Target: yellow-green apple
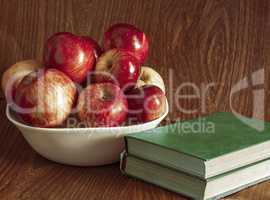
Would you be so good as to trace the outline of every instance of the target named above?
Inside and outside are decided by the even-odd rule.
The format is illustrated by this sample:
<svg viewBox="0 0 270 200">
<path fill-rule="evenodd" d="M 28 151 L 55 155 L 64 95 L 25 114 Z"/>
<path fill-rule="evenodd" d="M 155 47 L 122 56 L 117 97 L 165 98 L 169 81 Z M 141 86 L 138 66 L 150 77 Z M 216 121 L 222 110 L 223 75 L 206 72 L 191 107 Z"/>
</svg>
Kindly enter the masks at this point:
<svg viewBox="0 0 270 200">
<path fill-rule="evenodd" d="M 42 65 L 39 61 L 35 60 L 25 60 L 16 63 L 7 69 L 4 73 L 2 77 L 2 89 L 5 95 L 7 102 L 11 104 L 13 103 L 16 90 L 16 89 L 23 78 L 30 73 L 42 67 Z"/>
<path fill-rule="evenodd" d="M 158 86 L 165 94 L 165 86 L 164 82 L 162 78 L 158 72 L 151 68 L 146 66 L 142 66 L 141 69 L 140 75 L 136 85 L 136 87 L 140 87 L 146 85 L 153 85 Z"/>
<path fill-rule="evenodd" d="M 99 59 L 96 65 L 95 72 L 94 76 L 95 82 L 99 83 L 106 82 L 110 82 L 119 85 L 120 88 L 124 91 L 126 91 L 134 87 L 137 82 L 140 72 L 140 65 L 137 59 L 131 54 L 127 51 L 118 49 L 113 49 L 104 53 Z"/>
<path fill-rule="evenodd" d="M 107 50 L 115 48 L 122 49 L 126 50 L 131 52 L 136 56 L 140 63 L 144 62 L 148 54 L 149 45 L 148 40 L 144 32 L 139 29 L 136 27 L 130 24 L 122 23 L 112 25 L 105 33 L 104 38 L 104 49 Z"/>
<path fill-rule="evenodd" d="M 152 85 L 144 85 L 144 86 L 130 90 L 126 95 L 128 102 L 129 113 L 129 117 L 134 119 L 134 118 L 139 122 L 146 122 L 151 121 L 158 118 L 164 114 L 166 107 L 166 98 L 164 93 L 159 87 Z"/>
<path fill-rule="evenodd" d="M 17 114 L 21 117 L 24 122 L 30 125 L 38 127 L 55 127 L 61 125 L 67 118 L 71 112 L 71 111 L 76 99 L 76 87 L 72 80 L 66 75 L 62 72 L 56 69 L 52 69 L 39 70 L 31 73 L 24 77 L 20 83 L 17 89 L 15 96 L 15 102 L 16 104 L 13 108 Z"/>
<path fill-rule="evenodd" d="M 94 49 L 91 42 L 87 39 L 85 37 L 77 36 L 71 33 L 67 32 L 60 32 L 51 36 L 48 40 L 45 46 L 44 54 L 44 58 L 45 66 L 49 68 L 56 68 L 63 72 L 67 75 L 75 82 L 79 83 L 83 82 L 86 78 L 88 74 L 94 67 L 95 61 L 96 59 L 94 53 Z"/>
<path fill-rule="evenodd" d="M 121 89 L 117 85 L 109 83 L 99 83 L 95 84 L 90 85 L 80 93 L 78 101 L 78 114 L 80 119 L 86 126 L 91 127 L 110 127 L 117 126 L 121 124 L 126 120 L 128 107 L 127 101 Z"/>
</svg>

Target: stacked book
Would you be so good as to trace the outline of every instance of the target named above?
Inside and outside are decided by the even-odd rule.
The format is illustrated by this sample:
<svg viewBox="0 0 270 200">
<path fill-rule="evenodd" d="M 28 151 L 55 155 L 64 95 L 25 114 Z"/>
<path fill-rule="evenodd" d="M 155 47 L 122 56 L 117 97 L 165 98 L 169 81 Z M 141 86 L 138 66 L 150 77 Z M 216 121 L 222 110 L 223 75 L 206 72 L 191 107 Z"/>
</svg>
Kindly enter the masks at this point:
<svg viewBox="0 0 270 200">
<path fill-rule="evenodd" d="M 134 177 L 195 199 L 217 199 L 228 195 L 250 186 L 266 180 L 270 178 L 270 124 L 259 120 L 236 116 L 231 113 L 216 113 L 209 116 L 199 118 L 191 121 L 181 122 L 128 136 L 125 138 L 126 148 L 121 158 L 121 169 L 124 174 Z"/>
</svg>

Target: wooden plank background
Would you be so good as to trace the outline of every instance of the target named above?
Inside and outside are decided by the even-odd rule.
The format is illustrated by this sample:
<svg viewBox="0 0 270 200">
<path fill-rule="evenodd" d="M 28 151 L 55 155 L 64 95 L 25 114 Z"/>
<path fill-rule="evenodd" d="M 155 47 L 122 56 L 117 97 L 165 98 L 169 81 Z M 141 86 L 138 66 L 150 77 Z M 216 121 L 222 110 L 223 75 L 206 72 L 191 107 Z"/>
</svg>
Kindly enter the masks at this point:
<svg viewBox="0 0 270 200">
<path fill-rule="evenodd" d="M 150 53 L 146 64 L 154 67 L 163 76 L 166 83 L 171 110 L 168 117 L 168 122 L 180 119 L 188 119 L 199 115 L 217 111 L 231 111 L 229 98 L 232 87 L 240 80 L 247 77 L 250 84 L 252 73 L 264 68 L 264 84 L 248 88 L 236 94 L 232 102 L 233 107 L 240 113 L 251 116 L 256 106 L 253 90 L 259 88 L 265 90 L 264 118 L 270 121 L 270 112 L 268 85 L 270 57 L 270 0 L 210 0 L 206 1 L 192 0 L 68 0 L 0 0 L 0 69 L 1 75 L 6 68 L 17 61 L 31 58 L 42 59 L 44 41 L 52 34 L 59 31 L 68 31 L 78 34 L 91 36 L 102 44 L 103 32 L 112 24 L 118 22 L 125 22 L 134 24 L 144 30 L 150 39 Z M 130 200 L 149 199 L 162 200 L 185 199 L 184 197 L 148 184 L 121 175 L 117 164 L 100 167 L 80 168 L 60 165 L 49 161 L 36 154 L 25 141 L 17 129 L 6 120 L 5 113 L 5 100 L 1 92 L 0 103 L 1 108 L 0 137 L 0 199 L 81 199 Z M 206 84 L 214 83 L 204 99 L 175 99 L 174 96 L 180 85 L 187 82 L 192 83 L 199 87 L 201 92 Z M 236 194 L 226 199 L 270 199 L 270 182 L 265 182 Z M 193 89 L 185 87 L 180 94 L 194 94 Z M 183 113 L 176 106 L 189 110 L 194 110 L 194 113 Z"/>
</svg>

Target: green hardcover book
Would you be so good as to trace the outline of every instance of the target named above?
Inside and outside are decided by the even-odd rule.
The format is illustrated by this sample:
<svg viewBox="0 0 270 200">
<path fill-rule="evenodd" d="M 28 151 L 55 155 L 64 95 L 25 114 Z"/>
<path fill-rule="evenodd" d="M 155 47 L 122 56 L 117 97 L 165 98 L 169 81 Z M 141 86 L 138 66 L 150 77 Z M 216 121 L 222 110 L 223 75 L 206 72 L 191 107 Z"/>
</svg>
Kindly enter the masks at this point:
<svg viewBox="0 0 270 200">
<path fill-rule="evenodd" d="M 199 177 L 203 179 L 207 179 L 256 162 L 266 159 L 270 157 L 270 123 L 262 121 L 234 115 L 232 113 L 220 112 L 204 117 L 198 118 L 193 120 L 180 122 L 148 131 L 135 134 L 125 137 L 126 145 L 126 151 L 131 155 L 182 171 Z"/>
<path fill-rule="evenodd" d="M 194 176 L 189 175 L 174 169 L 168 168 L 158 164 L 145 160 L 126 154 L 122 154 L 121 163 L 121 171 L 125 174 L 131 176 L 167 189 L 195 199 L 202 200 L 219 199 L 223 197 L 227 196 L 240 190 L 256 184 L 269 179 L 270 177 L 270 159 L 266 160 L 234 170 L 228 173 L 204 180 Z"/>
</svg>

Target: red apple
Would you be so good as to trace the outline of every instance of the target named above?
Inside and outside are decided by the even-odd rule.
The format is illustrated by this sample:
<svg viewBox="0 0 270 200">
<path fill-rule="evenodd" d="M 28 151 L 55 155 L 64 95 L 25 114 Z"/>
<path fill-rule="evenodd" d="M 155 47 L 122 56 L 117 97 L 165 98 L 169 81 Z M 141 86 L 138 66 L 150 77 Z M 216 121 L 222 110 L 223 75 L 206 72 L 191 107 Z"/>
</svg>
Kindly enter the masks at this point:
<svg viewBox="0 0 270 200">
<path fill-rule="evenodd" d="M 44 56 L 45 66 L 51 68 L 56 68 L 60 70 L 70 77 L 74 81 L 78 83 L 83 82 L 86 78 L 88 73 L 94 68 L 95 60 L 94 50 L 91 42 L 90 42 L 83 37 L 77 36 L 67 32 L 61 32 L 56 34 L 55 34 L 49 38 L 45 46 Z"/>
<path fill-rule="evenodd" d="M 87 36 L 83 36 L 83 38 L 89 42 L 90 43 L 91 43 L 93 49 L 96 62 L 97 62 L 98 58 L 100 57 L 103 52 L 101 48 L 97 42 L 93 39 L 92 38 Z"/>
<path fill-rule="evenodd" d="M 2 89 L 5 94 L 6 99 L 8 103 L 12 104 L 14 100 L 16 89 L 23 78 L 30 73 L 42 67 L 41 63 L 35 60 L 25 60 L 16 63 L 7 69 L 4 73 L 2 77 Z"/>
<path fill-rule="evenodd" d="M 21 117 L 23 121 L 30 125 L 40 127 L 54 127 L 62 124 L 66 120 L 70 113 L 75 102 L 76 96 L 76 87 L 72 80 L 62 72 L 56 69 L 47 69 L 45 70 L 40 70 L 29 74 L 22 80 L 17 89 L 15 99 L 16 107 L 14 108 L 16 113 Z"/>
<path fill-rule="evenodd" d="M 143 32 L 136 27 L 132 25 L 123 23 L 119 23 L 112 26 L 107 30 L 104 36 L 104 46 L 105 50 L 107 50 L 115 48 L 123 49 L 127 50 L 131 52 L 136 56 L 140 63 L 144 62 L 147 56 L 149 47 L 148 40 L 144 32 Z"/>
<path fill-rule="evenodd" d="M 98 61 L 96 65 L 95 77 L 95 81 L 99 83 L 104 82 L 111 82 L 119 85 L 121 89 L 125 91 L 135 86 L 136 83 L 138 79 L 140 72 L 140 65 L 137 59 L 131 54 L 127 51 L 118 49 L 115 49 L 108 51 L 101 56 Z"/>
<path fill-rule="evenodd" d="M 85 123 L 86 126 L 91 127 L 110 127 L 117 126 L 121 124 L 126 120 L 127 114 L 127 101 L 124 95 L 121 90 L 117 85 L 109 83 L 101 83 L 97 84 L 92 84 L 88 86 L 85 90 L 83 90 L 79 96 L 78 103 L 78 112 L 80 120 Z"/>
<path fill-rule="evenodd" d="M 139 79 L 136 84 L 136 87 L 140 87 L 146 85 L 153 85 L 158 86 L 165 94 L 165 86 L 164 82 L 162 78 L 158 72 L 151 68 L 146 66 L 142 66 L 141 68 L 141 72 L 139 78 Z"/>
<path fill-rule="evenodd" d="M 158 118 L 164 114 L 166 107 L 166 98 L 164 93 L 159 87 L 152 85 L 145 85 L 143 86 L 132 90 L 127 93 L 128 106 L 129 110 L 129 117 L 137 119 L 138 122 L 146 122 L 151 121 Z"/>
<path fill-rule="evenodd" d="M 97 62 L 99 57 L 102 55 L 103 51 L 102 49 L 97 42 L 90 37 L 86 36 L 83 36 L 84 39 L 88 41 L 92 45 L 94 53 L 95 58 L 95 62 L 94 66 L 93 71 L 95 70 L 95 66 Z M 81 84 L 84 88 L 85 87 L 90 84 L 91 84 L 91 83 L 93 79 L 94 74 L 93 73 L 89 73 L 87 77 L 86 81 L 85 81 Z"/>
</svg>

